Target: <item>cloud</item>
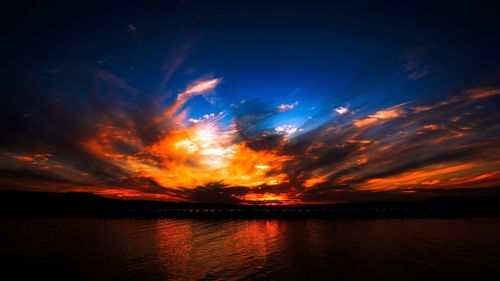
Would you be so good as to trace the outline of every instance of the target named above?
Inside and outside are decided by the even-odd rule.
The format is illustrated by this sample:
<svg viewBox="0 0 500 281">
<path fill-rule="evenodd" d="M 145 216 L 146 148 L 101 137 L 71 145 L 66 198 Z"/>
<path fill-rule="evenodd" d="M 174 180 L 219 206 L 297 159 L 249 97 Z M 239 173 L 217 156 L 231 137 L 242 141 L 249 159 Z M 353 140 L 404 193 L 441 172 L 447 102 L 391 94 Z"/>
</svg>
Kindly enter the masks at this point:
<svg viewBox="0 0 500 281">
<path fill-rule="evenodd" d="M 430 73 L 431 69 L 431 65 L 423 63 L 422 62 L 425 58 L 426 53 L 431 49 L 428 47 L 418 47 L 409 50 L 402 54 L 399 59 L 404 61 L 403 67 L 406 74 L 406 79 L 411 80 L 418 80 L 426 76 Z"/>
<path fill-rule="evenodd" d="M 275 128 L 275 131 L 280 134 L 284 134 L 284 135 L 288 136 L 297 132 L 301 130 L 295 126 L 291 125 L 282 125 L 284 126 L 279 126 Z"/>
<path fill-rule="evenodd" d="M 492 87 L 488 88 L 482 88 L 474 89 L 466 91 L 466 93 L 470 99 L 475 100 L 483 99 L 494 96 L 499 95 L 500 95 L 500 90 L 499 88 L 495 88 Z"/>
<path fill-rule="evenodd" d="M 402 106 L 397 106 L 395 107 L 378 111 L 373 114 L 369 115 L 366 118 L 358 119 L 354 121 L 354 125 L 359 128 L 374 125 L 384 121 L 404 116 L 405 112 L 401 107 Z"/>
<path fill-rule="evenodd" d="M 188 121 L 189 123 L 196 124 L 202 122 L 216 122 L 216 121 L 221 119 L 224 115 L 224 112 L 217 112 L 219 113 L 214 113 L 206 114 L 201 117 L 197 118 L 189 118 Z"/>
<path fill-rule="evenodd" d="M 328 179 L 326 177 L 320 176 L 316 176 L 318 177 L 313 177 L 308 179 L 304 181 L 303 185 L 307 188 L 313 187 L 317 185 L 322 183 L 327 182 Z"/>
<path fill-rule="evenodd" d="M 428 75 L 430 71 L 430 65 L 425 65 L 420 68 L 413 71 L 408 74 L 407 79 L 412 80 L 417 80 L 424 77 Z"/>
<path fill-rule="evenodd" d="M 203 80 L 197 81 L 188 86 L 184 91 L 177 95 L 177 100 L 186 99 L 192 96 L 199 95 L 212 90 L 220 83 L 221 79 L 219 78 L 213 78 L 215 79 Z"/>
<path fill-rule="evenodd" d="M 184 63 L 191 53 L 199 38 L 195 36 L 193 36 L 181 44 L 175 47 L 170 53 L 169 59 L 167 61 L 163 66 L 164 75 L 162 80 L 159 86 L 159 90 L 160 92 L 164 90 L 165 86 L 170 80 L 179 67 Z"/>
<path fill-rule="evenodd" d="M 341 107 L 343 106 L 334 108 L 334 112 L 335 110 L 339 115 L 343 115 L 347 113 L 348 111 L 349 113 L 349 111 L 348 107 Z"/>
<path fill-rule="evenodd" d="M 127 27 L 127 28 L 130 33 L 135 33 L 137 31 L 137 27 L 136 26 L 132 24 L 128 24 Z"/>
<path fill-rule="evenodd" d="M 287 104 L 282 104 L 277 107 L 278 112 L 285 112 L 293 109 L 300 104 L 299 103 L 298 101 L 293 102 L 295 103 Z"/>
<path fill-rule="evenodd" d="M 97 74 L 99 78 L 110 83 L 114 86 L 133 94 L 137 94 L 139 91 L 135 88 L 127 84 L 126 81 L 114 74 L 108 71 L 104 70 L 97 70 Z"/>
</svg>

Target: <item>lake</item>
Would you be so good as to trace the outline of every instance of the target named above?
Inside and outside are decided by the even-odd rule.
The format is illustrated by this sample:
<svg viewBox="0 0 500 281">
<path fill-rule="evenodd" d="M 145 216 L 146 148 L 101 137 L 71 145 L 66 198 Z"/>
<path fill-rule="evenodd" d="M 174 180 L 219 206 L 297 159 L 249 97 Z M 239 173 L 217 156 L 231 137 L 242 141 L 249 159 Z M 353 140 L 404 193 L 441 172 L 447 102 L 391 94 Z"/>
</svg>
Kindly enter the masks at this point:
<svg viewBox="0 0 500 281">
<path fill-rule="evenodd" d="M 227 280 L 428 280 L 498 280 L 500 273 L 500 219 L 493 218 L 455 219 L 371 219 L 349 220 L 303 219 L 299 220 L 261 219 L 252 220 L 222 219 L 91 219 L 1 218 L 0 247 L 3 280 Z"/>
</svg>

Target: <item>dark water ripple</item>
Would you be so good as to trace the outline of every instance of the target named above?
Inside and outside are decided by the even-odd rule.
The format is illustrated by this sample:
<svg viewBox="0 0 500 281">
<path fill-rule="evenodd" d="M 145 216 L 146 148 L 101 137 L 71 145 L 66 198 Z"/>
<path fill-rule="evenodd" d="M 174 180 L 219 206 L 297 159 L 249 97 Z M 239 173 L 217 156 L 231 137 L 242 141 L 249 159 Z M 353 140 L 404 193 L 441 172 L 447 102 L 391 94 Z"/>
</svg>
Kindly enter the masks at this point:
<svg viewBox="0 0 500 281">
<path fill-rule="evenodd" d="M 497 280 L 500 275 L 500 219 L 413 219 L 327 220 L 312 219 L 296 220 L 219 220 L 175 219 L 150 220 L 74 219 L 1 219 L 0 245 L 3 280 L 100 280 L 324 280 Z"/>
</svg>

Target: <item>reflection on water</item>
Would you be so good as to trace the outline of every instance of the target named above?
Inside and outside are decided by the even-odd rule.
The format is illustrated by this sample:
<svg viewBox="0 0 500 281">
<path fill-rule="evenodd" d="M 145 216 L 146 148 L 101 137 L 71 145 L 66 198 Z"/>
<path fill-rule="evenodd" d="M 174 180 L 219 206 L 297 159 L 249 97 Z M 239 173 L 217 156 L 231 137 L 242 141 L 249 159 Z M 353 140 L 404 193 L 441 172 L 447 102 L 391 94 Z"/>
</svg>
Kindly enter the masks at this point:
<svg viewBox="0 0 500 281">
<path fill-rule="evenodd" d="M 227 278 L 234 277 L 234 278 L 251 275 L 257 268 L 261 267 L 268 257 L 279 248 L 279 232 L 277 220 L 261 221 L 257 220 L 199 221 L 194 220 L 178 221 L 164 220 L 157 223 L 156 227 L 157 251 L 159 260 L 164 261 L 163 270 L 168 273 L 169 277 L 176 279 L 186 278 L 191 280 L 210 277 L 214 278 L 223 276 Z"/>
<path fill-rule="evenodd" d="M 496 279 L 500 271 L 500 219 L 429 219 L 375 220 L 209 220 L 183 219 L 145 220 L 61 219 L 1 219 L 0 245 L 1 263 L 5 269 L 4 276 L 12 276 L 12 280 L 39 280 L 48 278 L 74 280 L 247 280 L 255 279 L 280 280 L 300 279 L 381 280 L 464 279 L 473 280 Z"/>
</svg>

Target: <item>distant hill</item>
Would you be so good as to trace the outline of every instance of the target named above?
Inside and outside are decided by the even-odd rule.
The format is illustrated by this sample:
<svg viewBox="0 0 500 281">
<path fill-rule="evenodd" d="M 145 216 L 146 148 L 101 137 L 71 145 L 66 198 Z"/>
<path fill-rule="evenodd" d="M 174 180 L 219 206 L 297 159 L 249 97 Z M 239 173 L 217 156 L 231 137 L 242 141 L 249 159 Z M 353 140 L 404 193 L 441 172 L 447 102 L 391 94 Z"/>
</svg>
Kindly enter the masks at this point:
<svg viewBox="0 0 500 281">
<path fill-rule="evenodd" d="M 140 200 L 127 200 L 107 198 L 90 193 L 76 192 L 58 193 L 46 192 L 0 191 L 0 216 L 35 217 L 146 217 L 154 218 L 161 217 L 207 217 L 211 218 L 226 217 L 238 218 L 259 217 L 265 218 L 270 217 L 296 218 L 311 217 L 348 218 L 391 217 L 462 217 L 466 216 L 473 217 L 500 216 L 500 196 L 483 196 L 461 195 L 439 197 L 420 201 L 390 202 L 378 202 L 300 206 L 259 206 L 216 204 L 212 203 L 168 202 Z"/>
</svg>

